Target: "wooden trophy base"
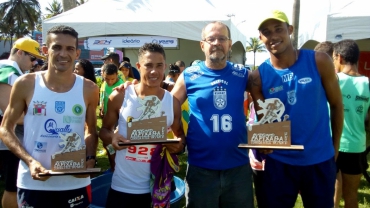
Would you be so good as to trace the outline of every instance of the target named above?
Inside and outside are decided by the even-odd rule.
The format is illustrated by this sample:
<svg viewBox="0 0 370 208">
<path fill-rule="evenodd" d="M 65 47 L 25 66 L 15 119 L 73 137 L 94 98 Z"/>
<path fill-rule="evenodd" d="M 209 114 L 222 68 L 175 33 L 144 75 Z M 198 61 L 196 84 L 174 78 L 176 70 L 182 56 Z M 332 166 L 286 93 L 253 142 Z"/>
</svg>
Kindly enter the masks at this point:
<svg viewBox="0 0 370 208">
<path fill-rule="evenodd" d="M 283 146 L 279 146 L 263 145 L 255 145 L 243 144 L 239 144 L 238 147 L 240 148 L 257 149 L 272 149 L 280 150 L 278 149 L 287 150 L 304 150 L 304 146 L 302 145 L 297 145 Z"/>
<path fill-rule="evenodd" d="M 101 172 L 101 168 L 88 168 L 85 170 L 80 170 L 64 172 L 60 172 L 49 170 L 49 173 L 39 173 L 39 176 L 55 176 L 72 175 L 81 175 L 95 173 L 99 173 Z"/>
<path fill-rule="evenodd" d="M 167 139 L 163 140 L 157 140 L 149 141 L 151 140 L 147 141 L 149 140 L 143 141 L 134 141 L 132 140 L 128 143 L 119 142 L 118 145 L 120 146 L 124 146 L 139 145 L 154 144 L 171 143 L 179 143 L 180 141 L 180 139 Z"/>
</svg>

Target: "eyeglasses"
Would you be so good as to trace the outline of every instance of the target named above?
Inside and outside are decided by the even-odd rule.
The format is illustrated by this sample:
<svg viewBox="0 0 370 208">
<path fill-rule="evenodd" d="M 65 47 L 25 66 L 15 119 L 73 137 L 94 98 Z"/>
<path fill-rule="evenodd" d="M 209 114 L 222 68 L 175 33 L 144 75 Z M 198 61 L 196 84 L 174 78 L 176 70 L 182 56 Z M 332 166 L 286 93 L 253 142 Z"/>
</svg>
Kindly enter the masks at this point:
<svg viewBox="0 0 370 208">
<path fill-rule="evenodd" d="M 214 37 L 208 37 L 202 40 L 203 41 L 207 42 L 211 44 L 214 44 L 216 41 L 217 39 L 219 43 L 224 43 L 229 40 L 230 40 L 230 38 L 223 36 L 221 37 L 216 38 Z"/>
<path fill-rule="evenodd" d="M 32 62 L 36 61 L 37 58 L 30 54 L 31 53 L 25 52 L 25 54 L 29 56 L 31 61 Z"/>
</svg>

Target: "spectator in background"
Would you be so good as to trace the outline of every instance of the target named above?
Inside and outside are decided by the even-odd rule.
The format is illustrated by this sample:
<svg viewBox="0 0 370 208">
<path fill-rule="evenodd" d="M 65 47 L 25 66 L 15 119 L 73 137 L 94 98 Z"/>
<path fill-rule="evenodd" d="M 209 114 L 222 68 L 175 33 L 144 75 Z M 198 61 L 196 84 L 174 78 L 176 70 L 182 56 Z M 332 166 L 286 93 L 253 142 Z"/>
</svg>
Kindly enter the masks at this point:
<svg viewBox="0 0 370 208">
<path fill-rule="evenodd" d="M 176 65 L 174 64 L 170 64 L 169 67 L 169 72 L 164 82 L 168 83 L 172 83 L 172 84 L 176 83 L 177 80 L 181 73 L 181 72 L 180 68 Z"/>
<path fill-rule="evenodd" d="M 333 46 L 334 44 L 330 41 L 326 41 L 319 43 L 315 46 L 314 50 L 317 51 L 323 52 L 327 53 L 332 59 L 333 51 Z"/>
<path fill-rule="evenodd" d="M 343 99 L 344 113 L 344 126 L 341 134 L 338 157 L 336 162 L 338 171 L 337 176 L 335 197 L 334 199 L 335 207 L 339 207 L 340 200 L 343 196 L 344 202 L 344 207 L 354 208 L 358 207 L 358 190 L 363 171 L 368 168 L 367 158 L 365 153 L 366 147 L 366 141 L 365 120 L 369 113 L 370 100 L 369 78 L 359 73 L 357 64 L 359 59 L 360 51 L 358 46 L 354 40 L 346 40 L 338 41 L 334 44 L 333 60 L 335 68 L 339 73 L 337 73 L 340 87 Z"/>
<path fill-rule="evenodd" d="M 180 60 L 179 60 L 175 62 L 175 65 L 179 67 L 181 74 L 183 72 L 185 68 L 185 64 L 184 61 Z"/>
<path fill-rule="evenodd" d="M 94 67 L 92 63 L 89 60 L 85 59 L 81 59 L 77 61 L 75 65 L 74 73 L 78 74 L 78 75 L 82 76 L 87 79 L 91 80 L 92 82 L 97 83 L 95 75 Z"/>
<path fill-rule="evenodd" d="M 132 68 L 131 68 L 134 75 L 135 76 L 133 77 L 139 81 L 140 81 L 140 74 L 138 70 L 134 67 L 132 65 Z M 128 57 L 123 57 L 123 61 L 126 61 L 130 63 L 131 65 L 130 60 Z"/>
<path fill-rule="evenodd" d="M 105 61 L 102 63 L 105 64 L 112 64 L 116 65 L 117 69 L 119 68 L 120 64 L 120 59 L 119 54 L 118 54 L 114 52 L 110 52 L 108 53 L 101 58 L 101 60 Z M 121 78 L 124 82 L 125 80 L 121 71 L 118 70 L 118 74 L 119 78 Z"/>
<path fill-rule="evenodd" d="M 45 63 L 44 62 L 42 59 L 37 59 L 37 63 L 32 67 L 30 71 L 31 73 L 34 72 L 41 71 L 42 65 L 43 67 Z"/>
<path fill-rule="evenodd" d="M 133 81 L 134 78 L 135 80 L 134 75 L 132 69 L 132 67 L 130 63 L 126 61 L 123 61 L 120 66 L 118 70 L 122 72 L 124 77 L 126 81 Z"/>
</svg>

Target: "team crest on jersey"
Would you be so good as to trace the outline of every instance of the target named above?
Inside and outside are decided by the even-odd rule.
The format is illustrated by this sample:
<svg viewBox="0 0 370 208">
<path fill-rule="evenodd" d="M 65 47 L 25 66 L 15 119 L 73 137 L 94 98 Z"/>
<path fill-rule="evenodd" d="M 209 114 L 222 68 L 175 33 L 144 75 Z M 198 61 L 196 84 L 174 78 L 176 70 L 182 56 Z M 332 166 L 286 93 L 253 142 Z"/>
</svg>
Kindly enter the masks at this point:
<svg viewBox="0 0 370 208">
<path fill-rule="evenodd" d="M 41 115 L 39 116 L 43 115 L 46 116 L 46 106 L 47 102 L 41 101 L 42 102 L 36 101 L 33 102 L 34 106 L 33 111 L 33 115 Z"/>
<path fill-rule="evenodd" d="M 227 105 L 227 93 L 226 89 L 221 86 L 217 86 L 213 91 L 213 97 L 214 105 L 216 109 L 220 110 L 224 109 Z"/>
<path fill-rule="evenodd" d="M 294 105 L 295 104 L 297 100 L 296 95 L 296 91 L 294 90 L 290 91 L 287 92 L 288 102 L 290 105 Z"/>
<path fill-rule="evenodd" d="M 65 102 L 63 101 L 55 101 L 55 112 L 59 114 L 62 114 L 65 110 Z"/>
<path fill-rule="evenodd" d="M 81 115 L 83 111 L 83 107 L 81 105 L 77 104 L 73 106 L 72 109 L 73 113 L 77 116 Z"/>
</svg>

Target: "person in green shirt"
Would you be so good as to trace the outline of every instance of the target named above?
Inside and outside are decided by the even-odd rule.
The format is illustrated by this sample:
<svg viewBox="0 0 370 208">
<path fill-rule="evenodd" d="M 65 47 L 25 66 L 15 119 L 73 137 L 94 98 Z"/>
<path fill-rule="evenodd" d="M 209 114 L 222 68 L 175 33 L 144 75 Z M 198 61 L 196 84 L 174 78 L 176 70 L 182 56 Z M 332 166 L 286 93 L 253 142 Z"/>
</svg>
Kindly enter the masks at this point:
<svg viewBox="0 0 370 208">
<path fill-rule="evenodd" d="M 112 92 L 114 88 L 124 83 L 124 81 L 118 77 L 118 69 L 116 65 L 114 64 L 108 63 L 110 64 L 105 64 L 102 69 L 104 73 L 103 74 L 104 79 L 105 81 L 104 88 L 101 92 L 100 99 L 100 116 L 102 119 L 107 111 L 107 104 L 109 96 Z"/>
</svg>

